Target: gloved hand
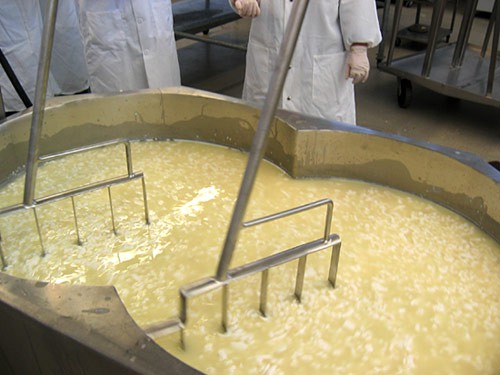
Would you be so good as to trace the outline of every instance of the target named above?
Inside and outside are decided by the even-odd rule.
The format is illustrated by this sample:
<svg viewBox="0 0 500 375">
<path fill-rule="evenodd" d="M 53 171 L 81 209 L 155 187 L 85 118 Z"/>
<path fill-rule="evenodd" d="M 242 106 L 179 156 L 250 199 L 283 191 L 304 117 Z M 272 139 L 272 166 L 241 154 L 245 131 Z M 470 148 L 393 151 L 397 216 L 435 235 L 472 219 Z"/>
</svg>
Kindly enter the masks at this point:
<svg viewBox="0 0 500 375">
<path fill-rule="evenodd" d="M 370 66 L 367 54 L 367 45 L 359 44 L 353 44 L 350 48 L 347 58 L 347 67 L 346 78 L 352 78 L 355 85 L 360 82 L 364 83 L 368 78 L 369 74 Z"/>
<path fill-rule="evenodd" d="M 255 17 L 259 16 L 260 12 L 260 1 L 258 0 L 232 0 L 235 8 L 238 14 L 242 17 Z"/>
</svg>

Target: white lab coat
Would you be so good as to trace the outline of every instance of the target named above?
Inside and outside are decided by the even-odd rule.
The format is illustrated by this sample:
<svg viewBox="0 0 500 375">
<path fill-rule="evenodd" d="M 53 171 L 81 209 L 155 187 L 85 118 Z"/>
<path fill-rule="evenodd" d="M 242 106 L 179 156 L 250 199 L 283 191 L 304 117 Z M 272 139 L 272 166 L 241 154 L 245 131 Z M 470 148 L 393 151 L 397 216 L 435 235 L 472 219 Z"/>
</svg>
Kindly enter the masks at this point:
<svg viewBox="0 0 500 375">
<path fill-rule="evenodd" d="M 370 48 L 376 46 L 381 40 L 375 0 L 310 0 L 296 48 L 287 77 L 279 106 L 286 109 L 311 115 L 352 124 L 356 122 L 355 111 L 354 86 L 351 79 L 346 80 L 346 52 L 353 42 L 366 42 Z M 243 92 L 243 99 L 259 104 L 263 103 L 275 64 L 279 63 L 278 59 L 279 49 L 293 4 L 293 0 L 261 0 L 261 15 L 253 19 L 249 39 L 246 70 Z"/>
<path fill-rule="evenodd" d="M 48 0 L 1 0 L 0 5 L 0 46 L 16 76 L 29 97 L 33 103 L 40 54 L 41 40 L 45 10 L 48 4 Z M 48 97 L 59 94 L 72 94 L 88 88 L 88 76 L 83 53 L 83 44 L 81 40 L 76 13 L 75 4 L 71 1 L 59 1 L 50 71 L 47 91 Z M 11 84 L 4 71 L 0 66 L 0 83 L 6 111 L 18 111 L 26 108 Z"/>
<path fill-rule="evenodd" d="M 180 73 L 173 30 L 173 18 L 170 0 L 76 0 L 78 5 L 81 29 L 85 47 L 87 65 L 90 76 L 90 83 L 91 91 L 99 93 L 180 85 Z"/>
</svg>

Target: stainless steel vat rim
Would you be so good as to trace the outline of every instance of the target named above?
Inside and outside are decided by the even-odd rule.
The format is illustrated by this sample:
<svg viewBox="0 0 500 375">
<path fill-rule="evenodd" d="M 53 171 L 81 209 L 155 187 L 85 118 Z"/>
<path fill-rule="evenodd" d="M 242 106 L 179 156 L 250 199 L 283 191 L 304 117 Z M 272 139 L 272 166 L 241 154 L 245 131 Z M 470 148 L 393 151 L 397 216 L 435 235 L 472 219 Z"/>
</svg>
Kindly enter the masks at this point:
<svg viewBox="0 0 500 375">
<path fill-rule="evenodd" d="M 81 357 L 82 350 L 86 349 L 84 358 L 101 358 L 88 361 L 89 365 L 102 362 L 103 357 L 113 363 L 113 370 L 105 373 L 162 373 L 166 367 L 174 373 L 198 373 L 153 343 L 135 323 L 123 307 L 113 287 L 98 287 L 54 285 L 19 279 L 0 272 L 0 331 L 7 331 L 6 338 L 18 333 L 15 328 L 36 326 L 31 337 L 27 339 L 30 345 L 36 332 L 43 332 L 37 339 L 45 344 L 54 344 L 55 350 L 65 351 L 67 358 Z M 465 199 L 464 205 L 478 204 L 470 208 L 470 212 L 478 212 L 476 223 L 479 227 L 485 216 L 498 241 L 500 236 L 499 204 L 490 197 L 500 192 L 500 172 L 475 155 L 457 150 L 411 139 L 404 137 L 305 116 L 281 110 L 276 117 L 286 126 L 282 129 L 302 136 L 306 143 L 311 140 L 313 152 L 318 145 L 333 148 L 340 154 L 346 149 L 343 142 L 354 137 L 356 146 L 366 145 L 370 148 L 368 155 L 387 155 L 389 159 L 401 154 L 388 152 L 386 148 L 401 145 L 407 159 L 414 154 L 429 155 L 429 160 L 440 155 L 438 167 L 454 165 L 462 172 L 472 171 L 472 183 L 477 182 L 473 179 L 479 176 L 482 183 L 487 181 L 490 207 L 481 200 L 474 201 L 481 189 L 471 189 L 462 197 L 460 187 L 450 192 L 444 191 L 456 200 Z M 156 105 L 176 96 L 182 105 L 184 99 L 191 98 L 182 110 L 196 112 L 189 120 L 196 120 L 206 103 L 212 103 L 214 108 L 231 109 L 232 120 L 241 115 L 253 120 L 258 117 L 258 108 L 237 99 L 184 87 L 146 90 L 109 95 L 87 95 L 53 98 L 48 102 L 46 121 L 51 121 L 53 113 L 66 112 L 67 108 L 70 113 L 81 105 L 86 111 L 89 107 L 85 104 L 104 101 L 103 107 L 115 104 L 121 109 L 127 109 L 129 115 L 134 112 L 130 103 L 136 102 L 149 95 L 154 108 L 150 102 L 141 112 L 145 115 L 150 108 L 158 112 Z M 31 111 L 27 110 L 0 123 L 0 152 L 4 151 L 2 144 L 10 141 L 9 131 L 14 131 L 24 141 L 25 135 L 19 125 L 30 121 Z M 441 177 L 441 173 L 434 173 L 430 181 L 418 182 L 420 191 L 432 193 L 435 186 L 427 184 Z M 294 138 L 293 146 L 278 155 L 277 160 L 287 152 L 304 150 Z M 416 183 L 412 176 L 403 176 L 402 184 Z M 418 172 L 429 167 L 415 163 L 410 166 Z M 153 125 L 163 128 L 169 125 L 163 120 Z M 362 164 L 360 175 L 373 166 Z M 11 341 L 4 345 L 0 334 L 0 347 L 12 346 Z M 329 165 L 326 172 L 335 171 L 336 165 Z M 108 310 L 117 311 L 118 318 L 108 314 Z M 126 121 L 137 127 L 135 120 L 126 117 Z M 224 129 L 233 131 L 234 120 Z M 114 326 L 106 326 L 105 319 L 110 318 Z M 85 306 L 75 303 L 74 299 L 82 299 Z M 111 124 L 110 129 L 116 135 L 117 129 Z M 309 177 L 307 172 L 295 177 Z M 349 152 L 355 156 L 361 149 Z M 124 119 L 117 115 L 117 124 Z M 50 345 L 41 352 L 52 350 Z M 355 164 L 349 164 L 347 168 L 355 168 Z M 194 102 L 200 107 L 191 108 Z M 102 333 L 102 326 L 109 329 Z M 337 144 L 328 144 L 333 139 Z M 15 150 L 21 155 L 23 150 Z M 62 349 L 60 342 L 66 343 Z M 72 130 L 71 125 L 64 125 Z M 214 116 L 216 122 L 219 118 Z"/>
<path fill-rule="evenodd" d="M 378 131 L 359 126 L 354 126 L 336 121 L 317 118 L 306 115 L 278 109 L 276 117 L 282 119 L 289 125 L 298 131 L 310 131 L 333 130 L 384 138 L 406 143 L 411 145 L 432 151 L 448 156 L 461 162 L 489 177 L 496 182 L 500 182 L 500 172 L 478 156 L 472 153 L 407 137 Z M 82 102 L 120 95 L 127 96 L 127 95 L 134 96 L 140 94 L 175 94 L 204 97 L 241 105 L 260 110 L 260 108 L 242 100 L 227 96 L 182 86 L 182 87 L 125 91 L 119 94 L 87 94 L 71 96 L 63 96 L 50 99 L 47 103 L 46 109 L 54 109 L 63 107 L 69 103 Z M 26 116 L 30 117 L 32 113 L 31 109 L 27 109 L 0 121 L 0 133 L 3 126 L 16 119 L 21 118 Z"/>
</svg>

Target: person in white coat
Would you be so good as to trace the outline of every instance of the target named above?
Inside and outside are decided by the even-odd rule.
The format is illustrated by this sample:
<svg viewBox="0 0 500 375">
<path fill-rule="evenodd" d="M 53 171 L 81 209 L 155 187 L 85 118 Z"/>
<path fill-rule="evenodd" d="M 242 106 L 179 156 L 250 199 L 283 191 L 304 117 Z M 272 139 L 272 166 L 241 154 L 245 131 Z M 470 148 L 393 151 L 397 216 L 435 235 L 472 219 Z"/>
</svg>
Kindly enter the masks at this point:
<svg viewBox="0 0 500 375">
<path fill-rule="evenodd" d="M 48 5 L 48 0 L 2 0 L 0 6 L 0 48 L 29 99 L 33 102 L 40 54 L 41 40 L 46 9 Z M 77 93 L 88 88 L 88 76 L 83 51 L 83 44 L 80 36 L 75 4 L 71 1 L 60 1 L 57 14 L 52 57 L 47 92 L 48 96 Z M 4 70 L 0 66 L 0 84 L 6 112 L 16 112 L 26 108 L 19 96 L 12 85 Z"/>
<path fill-rule="evenodd" d="M 180 73 L 173 29 L 173 18 L 170 0 L 76 0 L 85 50 L 86 60 L 90 78 L 90 88 L 93 93 L 102 93 L 149 88 L 154 88 L 180 85 Z"/>
<path fill-rule="evenodd" d="M 285 84 L 279 107 L 317 117 L 331 119 L 350 124 L 356 124 L 354 88 L 355 83 L 367 81 L 369 72 L 369 63 L 366 49 L 376 46 L 381 40 L 375 0 L 310 0 Z M 253 17 L 249 38 L 243 95 L 243 99 L 259 104 L 263 104 L 275 64 L 279 63 L 278 56 L 285 29 L 293 4 L 293 0 L 229 0 L 233 9 L 243 17 Z"/>
</svg>

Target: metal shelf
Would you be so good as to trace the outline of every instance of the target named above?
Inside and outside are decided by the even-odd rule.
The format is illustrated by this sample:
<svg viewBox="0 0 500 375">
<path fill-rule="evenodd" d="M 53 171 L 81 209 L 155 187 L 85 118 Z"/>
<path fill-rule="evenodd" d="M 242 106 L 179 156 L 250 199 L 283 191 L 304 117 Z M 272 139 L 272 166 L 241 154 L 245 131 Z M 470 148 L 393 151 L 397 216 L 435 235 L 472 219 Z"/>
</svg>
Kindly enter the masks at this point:
<svg viewBox="0 0 500 375">
<path fill-rule="evenodd" d="M 399 106 L 406 108 L 411 104 L 412 96 L 412 82 L 445 95 L 500 108 L 500 58 L 498 54 L 500 27 L 500 0 L 496 0 L 490 20 L 485 35 L 482 47 L 469 45 L 468 41 L 477 5 L 478 0 L 468 0 L 461 23 L 459 34 L 456 42 L 439 46 L 440 29 L 447 0 L 436 0 L 433 6 L 432 20 L 428 32 L 428 43 L 425 51 L 397 59 L 393 59 L 402 7 L 403 0 L 397 0 L 396 4 L 388 55 L 385 61 L 379 60 L 378 69 L 397 76 L 398 84 L 397 97 Z M 379 58 L 383 53 L 383 44 L 379 50 Z"/>
</svg>

